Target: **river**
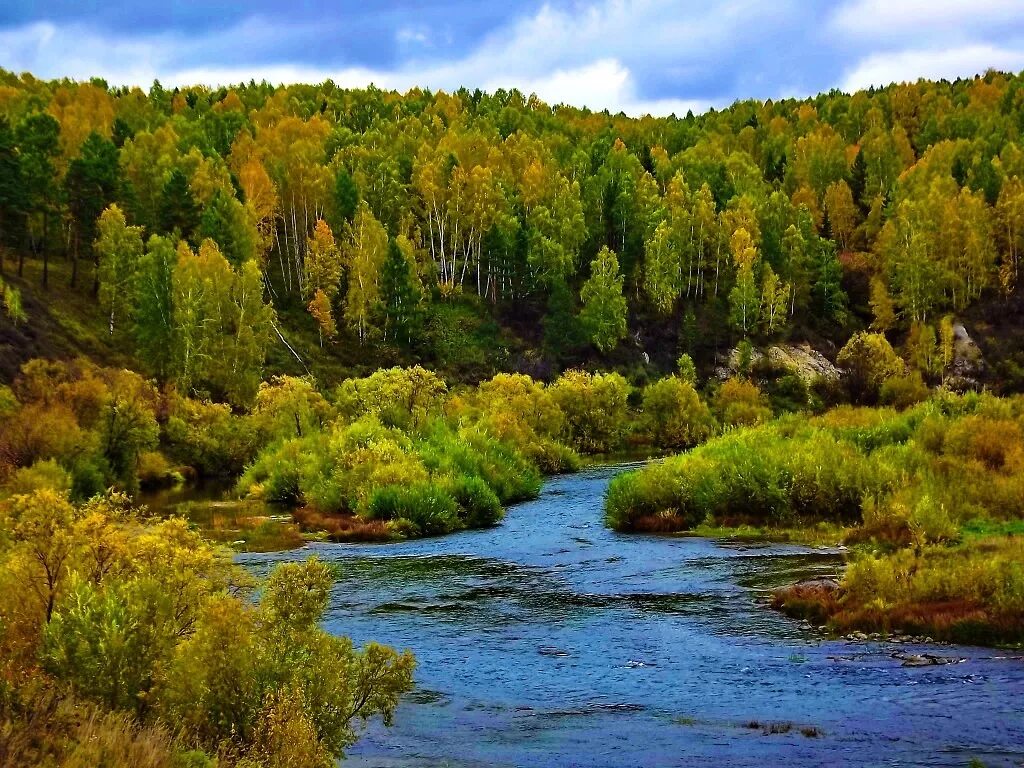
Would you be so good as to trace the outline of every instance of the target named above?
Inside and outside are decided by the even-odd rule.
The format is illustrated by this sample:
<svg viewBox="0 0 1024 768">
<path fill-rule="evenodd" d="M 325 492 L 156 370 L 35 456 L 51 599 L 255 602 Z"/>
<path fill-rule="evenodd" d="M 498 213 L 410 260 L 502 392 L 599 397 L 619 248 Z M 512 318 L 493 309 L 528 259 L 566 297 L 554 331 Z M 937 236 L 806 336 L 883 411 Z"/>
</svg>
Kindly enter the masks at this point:
<svg viewBox="0 0 1024 768">
<path fill-rule="evenodd" d="M 316 555 L 338 565 L 340 574 L 325 621 L 329 631 L 412 649 L 418 658 L 417 689 L 398 710 L 393 728 L 374 723 L 348 754 L 345 765 L 377 768 L 457 766 L 603 767 L 678 766 L 966 766 L 974 756 L 989 766 L 1024 765 L 1024 658 L 992 649 L 836 642 L 765 607 L 765 590 L 807 576 L 837 573 L 842 564 L 838 553 L 789 545 L 732 543 L 705 539 L 617 534 L 602 526 L 603 492 L 620 465 L 547 480 L 538 499 L 512 507 L 499 527 L 392 545 L 313 544 L 291 552 L 239 556 L 240 562 L 261 574 L 280 561 Z M 903 667 L 896 651 L 961 657 L 961 663 L 929 667 Z"/>
</svg>

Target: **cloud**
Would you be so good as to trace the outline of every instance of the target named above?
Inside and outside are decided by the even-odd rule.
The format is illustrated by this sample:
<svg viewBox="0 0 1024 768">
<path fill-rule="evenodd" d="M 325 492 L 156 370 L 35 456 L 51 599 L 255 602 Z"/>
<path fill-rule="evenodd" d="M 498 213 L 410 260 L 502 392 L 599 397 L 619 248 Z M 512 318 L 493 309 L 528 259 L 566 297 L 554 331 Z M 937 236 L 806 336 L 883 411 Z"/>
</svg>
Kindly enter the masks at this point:
<svg viewBox="0 0 1024 768">
<path fill-rule="evenodd" d="M 849 88 L 901 79 L 969 74 L 992 66 L 1019 69 L 1024 31 L 1015 39 L 1012 0 L 972 0 L 975 15 L 966 21 L 968 4 L 942 0 L 851 0 L 836 11 L 828 0 L 717 0 L 549 0 L 527 12 L 461 0 L 447 0 L 459 7 L 493 10 L 445 14 L 429 6 L 413 13 L 411 3 L 385 3 L 369 12 L 341 6 L 332 14 L 311 14 L 305 3 L 295 3 L 288 15 L 268 11 L 270 0 L 252 0 L 256 12 L 222 25 L 204 24 L 191 28 L 150 23 L 141 32 L 73 18 L 0 28 L 0 66 L 45 77 L 101 77 L 113 84 L 147 85 L 157 77 L 166 85 L 220 85 L 262 79 L 277 83 L 333 81 L 348 88 L 374 84 L 401 92 L 415 86 L 452 91 L 462 86 L 489 90 L 514 87 L 548 101 L 639 115 L 697 112 L 741 98 L 806 96 L 840 84 Z M 151 0 L 139 0 L 134 11 L 157 13 Z M 929 34 L 915 35 L 927 23 Z"/>
<path fill-rule="evenodd" d="M 694 76 L 707 67 L 710 51 L 735 39 L 736 24 L 752 25 L 748 12 L 757 6 L 750 0 L 730 0 L 710 10 L 699 10 L 701 3 L 686 1 L 692 13 L 668 0 L 607 0 L 596 5 L 560 9 L 544 4 L 533 14 L 494 30 L 461 56 L 453 58 L 431 57 L 427 29 L 416 26 L 398 27 L 392 37 L 408 55 L 390 67 L 349 65 L 254 53 L 280 47 L 281 38 L 292 41 L 293 50 L 302 51 L 303 36 L 316 33 L 303 24 L 279 26 L 259 18 L 249 18 L 228 29 L 188 37 L 175 33 L 116 37 L 86 26 L 36 23 L 0 32 L 0 50 L 8 51 L 6 65 L 42 76 L 101 77 L 114 84 L 146 85 L 157 77 L 166 85 L 208 84 L 214 86 L 263 78 L 274 83 L 315 82 L 330 78 L 342 86 L 356 87 L 370 84 L 404 91 L 416 85 L 451 91 L 463 86 L 488 90 L 514 87 L 548 102 L 637 114 L 700 111 L 728 99 L 645 92 L 640 84 L 652 68 L 663 66 Z M 684 75 L 676 85 L 685 95 L 688 84 Z M 244 42 L 242 46 L 224 47 L 227 40 Z"/>
<path fill-rule="evenodd" d="M 854 0 L 839 7 L 832 18 L 832 27 L 841 33 L 876 42 L 897 37 L 913 36 L 919 40 L 925 34 L 945 33 L 960 36 L 981 31 L 997 33 L 1006 25 L 1020 26 L 1024 17 L 1020 0 Z"/>
<path fill-rule="evenodd" d="M 871 55 L 860 62 L 845 76 L 842 86 L 842 90 L 853 91 L 873 86 L 882 86 L 895 82 L 915 81 L 920 78 L 933 79 L 955 79 L 981 73 L 991 68 L 1007 71 L 1018 71 L 1024 68 L 1024 50 L 1013 50 L 978 44 L 946 50 L 909 50 Z"/>
</svg>

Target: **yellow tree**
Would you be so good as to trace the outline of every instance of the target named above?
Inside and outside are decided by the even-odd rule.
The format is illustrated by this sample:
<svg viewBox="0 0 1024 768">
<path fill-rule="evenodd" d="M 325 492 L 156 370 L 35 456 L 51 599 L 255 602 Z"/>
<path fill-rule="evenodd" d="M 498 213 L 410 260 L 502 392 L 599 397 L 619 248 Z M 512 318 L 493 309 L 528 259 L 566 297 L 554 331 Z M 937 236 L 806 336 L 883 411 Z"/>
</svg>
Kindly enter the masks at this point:
<svg viewBox="0 0 1024 768">
<path fill-rule="evenodd" d="M 307 308 L 316 321 L 320 330 L 321 345 L 324 336 L 332 340 L 338 333 L 332 310 L 332 302 L 339 290 L 343 267 L 342 256 L 329 226 L 324 220 L 319 219 L 307 243 L 306 256 L 304 262 L 305 278 L 303 286 L 304 298 L 308 301 Z"/>
<path fill-rule="evenodd" d="M 350 235 L 344 251 L 344 258 L 348 271 L 348 288 L 345 307 L 345 318 L 350 327 L 355 329 L 361 343 L 365 341 L 370 330 L 369 321 L 379 299 L 379 283 L 380 271 L 388 250 L 388 239 L 386 230 L 374 217 L 365 202 L 361 202 L 353 222 Z"/>
<path fill-rule="evenodd" d="M 998 239 L 1001 250 L 999 270 L 999 282 L 1004 295 L 1012 293 L 1018 282 L 1020 254 L 1024 246 L 1024 183 L 1016 176 L 1012 176 L 1003 183 L 995 210 L 998 227 Z"/>
<path fill-rule="evenodd" d="M 729 295 L 730 311 L 730 320 L 736 328 L 746 335 L 753 329 L 757 322 L 758 298 L 755 270 L 758 260 L 758 251 L 748 231 L 742 227 L 734 232 L 730 240 L 730 247 L 736 271 L 735 284 Z"/>
<path fill-rule="evenodd" d="M 858 209 L 854 202 L 852 192 L 844 179 L 831 183 L 824 194 L 824 206 L 834 237 L 844 250 L 851 248 L 851 239 L 857 224 Z"/>
<path fill-rule="evenodd" d="M 787 318 L 787 305 L 790 295 L 790 286 L 781 280 L 776 274 L 769 264 L 765 264 L 762 280 L 762 290 L 760 310 L 761 318 L 765 332 L 769 335 L 773 334 L 784 326 Z"/>
</svg>

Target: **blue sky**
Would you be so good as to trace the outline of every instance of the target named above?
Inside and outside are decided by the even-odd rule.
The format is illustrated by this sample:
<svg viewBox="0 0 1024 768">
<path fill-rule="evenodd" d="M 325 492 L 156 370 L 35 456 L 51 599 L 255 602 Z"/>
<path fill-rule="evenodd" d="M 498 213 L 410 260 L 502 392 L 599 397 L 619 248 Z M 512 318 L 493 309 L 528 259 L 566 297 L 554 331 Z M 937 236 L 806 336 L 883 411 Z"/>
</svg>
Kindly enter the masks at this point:
<svg viewBox="0 0 1024 768">
<path fill-rule="evenodd" d="M 173 2 L 168 0 L 107 3 L 90 0 L 5 0 L 0 7 L 0 67 L 43 77 L 103 77 L 113 84 L 149 85 L 155 77 L 167 85 L 198 83 L 217 85 L 263 78 L 276 83 L 331 79 L 342 85 L 406 89 L 418 85 L 436 89 L 517 87 L 549 101 L 637 114 L 665 114 L 725 105 L 738 98 L 773 98 L 809 95 L 835 87 L 850 90 L 894 81 L 969 75 L 991 68 L 1024 70 L 1024 0 L 614 0 L 526 2 L 479 0 L 278 1 L 272 0 Z"/>
</svg>

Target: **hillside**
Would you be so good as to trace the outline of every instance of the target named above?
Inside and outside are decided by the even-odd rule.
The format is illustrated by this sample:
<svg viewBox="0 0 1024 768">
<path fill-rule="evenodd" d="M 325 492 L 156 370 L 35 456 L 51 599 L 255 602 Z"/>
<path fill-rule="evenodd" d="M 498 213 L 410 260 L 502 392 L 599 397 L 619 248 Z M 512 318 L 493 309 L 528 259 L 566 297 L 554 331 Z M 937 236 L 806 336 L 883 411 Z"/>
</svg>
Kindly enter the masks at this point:
<svg viewBox="0 0 1024 768">
<path fill-rule="evenodd" d="M 280 87 L 252 83 L 231 88 L 131 89 L 2 74 L 0 228 L 7 284 L 22 295 L 26 321 L 0 320 L 0 375 L 8 382 L 23 361 L 38 356 L 86 355 L 106 364 L 129 365 L 181 388 L 248 406 L 259 380 L 274 373 L 313 374 L 323 384 L 392 364 L 423 363 L 453 381 L 479 381 L 505 369 L 549 379 L 573 366 L 618 369 L 638 383 L 672 370 L 679 353 L 688 352 L 706 372 L 742 339 L 757 345 L 807 341 L 831 358 L 858 329 L 885 331 L 909 365 L 933 385 L 943 379 L 942 328 L 964 321 L 988 362 L 989 383 L 1009 392 L 1021 389 L 1019 255 L 1024 243 L 1024 98 L 1018 76 L 991 72 L 974 79 L 906 84 L 851 95 L 835 92 L 800 101 L 739 102 L 720 112 L 643 120 L 546 104 L 518 93 L 344 90 L 329 83 Z"/>
</svg>

